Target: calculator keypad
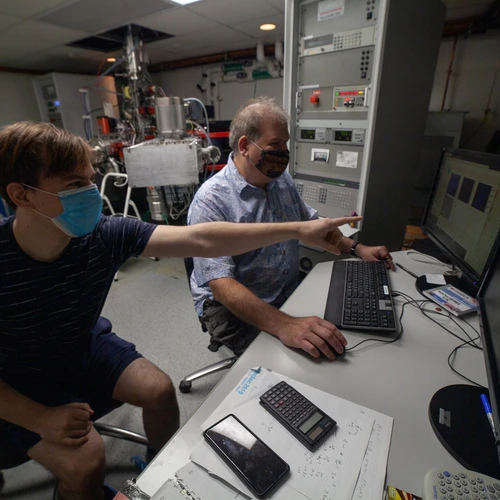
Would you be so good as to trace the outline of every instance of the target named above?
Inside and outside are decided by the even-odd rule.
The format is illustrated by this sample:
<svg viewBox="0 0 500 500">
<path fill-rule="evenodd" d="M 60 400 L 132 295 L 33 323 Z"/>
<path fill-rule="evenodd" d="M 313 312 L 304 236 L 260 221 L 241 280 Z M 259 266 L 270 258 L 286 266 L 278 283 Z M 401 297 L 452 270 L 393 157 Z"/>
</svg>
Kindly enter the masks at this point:
<svg viewBox="0 0 500 500">
<path fill-rule="evenodd" d="M 261 399 L 281 415 L 283 419 L 293 426 L 297 426 L 308 415 L 317 407 L 285 382 L 280 382 L 261 396 Z"/>
</svg>

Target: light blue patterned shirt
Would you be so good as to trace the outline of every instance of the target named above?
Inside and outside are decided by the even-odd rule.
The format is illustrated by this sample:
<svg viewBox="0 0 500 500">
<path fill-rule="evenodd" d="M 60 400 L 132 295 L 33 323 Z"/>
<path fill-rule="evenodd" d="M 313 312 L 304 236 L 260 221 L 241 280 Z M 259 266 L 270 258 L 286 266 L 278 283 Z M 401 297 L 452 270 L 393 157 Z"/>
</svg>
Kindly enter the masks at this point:
<svg viewBox="0 0 500 500">
<path fill-rule="evenodd" d="M 317 212 L 302 201 L 288 172 L 268 184 L 266 190 L 252 186 L 241 176 L 233 162 L 232 153 L 225 168 L 204 183 L 195 196 L 188 213 L 188 225 L 212 221 L 245 222 L 284 222 L 317 219 Z M 203 312 L 203 304 L 206 299 L 214 299 L 208 284 L 211 280 L 226 277 L 234 278 L 261 299 L 274 306 L 280 307 L 297 287 L 299 278 L 299 246 L 297 240 L 290 240 L 239 255 L 215 258 L 194 258 L 194 270 L 191 277 L 191 289 L 197 314 L 201 316 Z"/>
</svg>

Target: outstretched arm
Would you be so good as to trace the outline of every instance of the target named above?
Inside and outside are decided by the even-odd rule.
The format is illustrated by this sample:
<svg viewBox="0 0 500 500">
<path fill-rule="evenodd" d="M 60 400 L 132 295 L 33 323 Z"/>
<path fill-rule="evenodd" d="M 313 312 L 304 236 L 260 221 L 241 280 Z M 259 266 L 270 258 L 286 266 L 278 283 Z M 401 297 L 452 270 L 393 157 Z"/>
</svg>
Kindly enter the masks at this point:
<svg viewBox="0 0 500 500">
<path fill-rule="evenodd" d="M 217 222 L 203 223 L 190 226 L 158 226 L 154 231 L 142 255 L 146 256 L 199 257 L 233 256 L 264 247 L 286 240 L 297 239 L 314 246 L 320 247 L 334 254 L 340 254 L 338 244 L 343 237 L 338 227 L 346 223 L 358 222 L 362 217 L 347 217 L 335 219 L 323 219 L 304 222 L 269 223 L 241 223 Z"/>
</svg>

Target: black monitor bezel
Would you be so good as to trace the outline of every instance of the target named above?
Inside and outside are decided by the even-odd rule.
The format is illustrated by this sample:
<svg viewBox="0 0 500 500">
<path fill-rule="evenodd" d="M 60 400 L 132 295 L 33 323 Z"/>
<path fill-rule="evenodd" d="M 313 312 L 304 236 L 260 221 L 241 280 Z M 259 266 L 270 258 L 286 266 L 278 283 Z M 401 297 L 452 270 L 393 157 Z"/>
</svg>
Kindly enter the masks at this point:
<svg viewBox="0 0 500 500">
<path fill-rule="evenodd" d="M 478 291 L 485 277 L 490 266 L 494 252 L 492 251 L 486 263 L 482 274 L 478 275 L 474 269 L 448 249 L 441 241 L 426 224 L 427 219 L 430 213 L 430 208 L 438 187 L 438 181 L 442 166 L 445 154 L 450 153 L 458 156 L 463 159 L 486 165 L 491 169 L 500 172 L 500 155 L 479 152 L 453 148 L 443 148 L 441 156 L 439 166 L 436 172 L 429 200 L 427 204 L 421 225 L 421 229 L 447 258 L 462 271 L 463 277 Z M 500 238 L 500 230 L 496 240 Z"/>
<path fill-rule="evenodd" d="M 500 239 L 497 238 L 493 255 L 486 276 L 478 293 L 477 297 L 481 339 L 485 363 L 490 400 L 495 428 L 495 441 L 500 459 L 500 384 L 497 383 L 500 379 L 500 367 L 497 359 L 495 355 L 492 340 L 492 334 L 484 302 L 484 294 L 488 289 L 493 275 L 500 265 Z M 496 335 L 500 335 L 499 331 Z"/>
</svg>

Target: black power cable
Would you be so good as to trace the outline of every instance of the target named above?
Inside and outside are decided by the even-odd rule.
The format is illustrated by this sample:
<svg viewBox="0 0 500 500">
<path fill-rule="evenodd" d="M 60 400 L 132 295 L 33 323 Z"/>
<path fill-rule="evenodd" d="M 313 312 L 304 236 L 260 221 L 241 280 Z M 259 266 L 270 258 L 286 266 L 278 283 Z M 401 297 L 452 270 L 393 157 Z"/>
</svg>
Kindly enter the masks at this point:
<svg viewBox="0 0 500 500">
<path fill-rule="evenodd" d="M 403 335 L 404 329 L 402 321 L 405 306 L 410 305 L 419 309 L 422 314 L 462 342 L 461 344 L 454 348 L 448 357 L 448 364 L 452 371 L 458 375 L 476 386 L 483 387 L 482 385 L 470 379 L 455 369 L 452 364 L 451 358 L 455 356 L 458 350 L 466 346 L 474 348 L 482 351 L 482 347 L 476 343 L 480 338 L 479 332 L 468 322 L 462 318 L 462 320 L 478 335 L 473 339 L 462 326 L 453 317 L 448 311 L 438 311 L 425 308 L 426 304 L 430 304 L 434 305 L 434 303 L 426 299 L 414 299 L 406 293 L 396 291 L 392 291 L 392 297 L 396 297 L 400 296 L 407 300 L 402 305 L 401 313 L 398 319 L 399 332 L 395 338 L 390 340 L 386 340 L 373 338 L 366 339 L 358 343 L 351 347 L 345 349 L 346 352 L 351 351 L 366 342 L 393 343 L 400 339 Z M 449 329 L 430 316 L 433 314 L 450 319 L 461 329 L 468 339 L 466 340 Z"/>
</svg>

